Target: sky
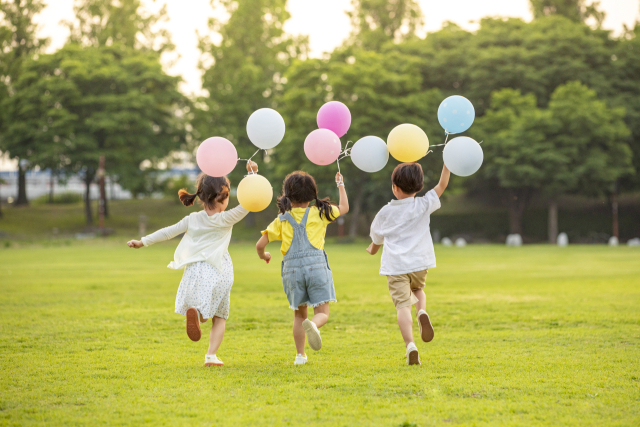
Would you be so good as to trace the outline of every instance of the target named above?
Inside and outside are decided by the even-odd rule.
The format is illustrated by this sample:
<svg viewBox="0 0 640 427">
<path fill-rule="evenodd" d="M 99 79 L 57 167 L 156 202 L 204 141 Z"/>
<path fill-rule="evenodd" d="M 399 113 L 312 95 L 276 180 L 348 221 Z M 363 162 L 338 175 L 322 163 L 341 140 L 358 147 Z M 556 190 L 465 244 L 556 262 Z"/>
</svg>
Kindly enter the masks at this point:
<svg viewBox="0 0 640 427">
<path fill-rule="evenodd" d="M 142 0 L 144 5 L 151 10 L 157 10 L 163 3 L 167 5 L 170 20 L 167 24 L 179 57 L 171 67 L 166 67 L 169 74 L 181 75 L 185 81 L 180 88 L 187 94 L 197 94 L 200 90 L 200 72 L 197 67 L 200 54 L 197 48 L 196 30 L 203 34 L 207 32 L 207 19 L 215 13 L 208 0 Z M 285 24 L 285 31 L 291 34 L 309 34 L 312 56 L 317 57 L 341 44 L 350 32 L 350 23 L 345 11 L 350 10 L 351 0 L 289 0 L 287 5 L 292 18 Z M 451 21 L 471 31 L 478 26 L 473 23 L 486 16 L 520 17 L 526 20 L 531 19 L 528 0 L 419 0 L 425 19 L 425 31 L 437 31 L 445 21 Z M 50 51 L 54 51 L 64 44 L 69 31 L 59 22 L 63 20 L 73 20 L 73 0 L 48 0 L 49 4 L 37 20 L 41 26 L 40 34 L 51 39 Z M 623 24 L 632 25 L 639 16 L 639 0 L 600 0 L 601 7 L 607 15 L 603 26 L 618 33 L 623 29 Z"/>
</svg>

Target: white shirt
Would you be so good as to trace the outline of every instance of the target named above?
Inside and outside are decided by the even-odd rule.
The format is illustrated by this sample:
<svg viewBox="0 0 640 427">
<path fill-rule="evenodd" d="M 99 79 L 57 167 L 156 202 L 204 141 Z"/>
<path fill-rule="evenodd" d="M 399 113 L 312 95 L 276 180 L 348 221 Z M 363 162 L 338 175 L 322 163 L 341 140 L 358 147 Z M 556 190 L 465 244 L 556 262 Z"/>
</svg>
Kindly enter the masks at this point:
<svg viewBox="0 0 640 427">
<path fill-rule="evenodd" d="M 436 259 L 429 226 L 430 222 L 430 214 L 440 208 L 441 204 L 436 192 L 432 189 L 424 197 L 413 197 L 400 200 L 393 200 L 381 209 L 372 222 L 370 234 L 373 243 L 377 245 L 384 245 L 381 261 L 380 275 L 391 275 L 406 274 L 436 267 Z"/>
<path fill-rule="evenodd" d="M 168 264 L 168 268 L 179 269 L 189 264 L 202 261 L 206 261 L 222 272 L 223 255 L 227 252 L 231 237 L 233 225 L 240 221 L 250 212 L 240 205 L 235 208 L 209 216 L 205 211 L 191 213 L 176 224 L 157 231 L 141 239 L 145 246 L 168 240 L 180 234 L 185 233 L 174 254 L 174 261 Z"/>
</svg>

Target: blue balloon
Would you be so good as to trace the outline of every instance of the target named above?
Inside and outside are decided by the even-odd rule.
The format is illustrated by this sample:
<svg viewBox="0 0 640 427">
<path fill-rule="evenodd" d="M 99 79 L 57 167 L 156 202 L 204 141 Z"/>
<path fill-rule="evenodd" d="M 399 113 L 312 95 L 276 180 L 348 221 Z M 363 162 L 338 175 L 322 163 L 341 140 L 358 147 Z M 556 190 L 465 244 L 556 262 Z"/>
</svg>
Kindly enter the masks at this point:
<svg viewBox="0 0 640 427">
<path fill-rule="evenodd" d="M 463 132 L 470 128 L 475 118 L 475 110 L 471 102 L 467 99 L 461 96 L 455 96 L 447 97 L 440 105 L 438 111 L 438 120 L 445 131 L 450 134 L 455 134 Z"/>
</svg>

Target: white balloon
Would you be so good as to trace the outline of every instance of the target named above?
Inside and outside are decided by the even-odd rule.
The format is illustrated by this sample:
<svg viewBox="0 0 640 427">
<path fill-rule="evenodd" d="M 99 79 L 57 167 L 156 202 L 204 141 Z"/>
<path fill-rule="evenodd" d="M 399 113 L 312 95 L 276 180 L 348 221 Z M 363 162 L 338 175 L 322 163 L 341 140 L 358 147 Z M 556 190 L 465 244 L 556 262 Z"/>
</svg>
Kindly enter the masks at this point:
<svg viewBox="0 0 640 427">
<path fill-rule="evenodd" d="M 386 166 L 389 158 L 389 153 L 386 142 L 377 136 L 366 136 L 356 142 L 351 151 L 351 158 L 356 167 L 368 173 L 378 172 Z"/>
<path fill-rule="evenodd" d="M 249 138 L 254 145 L 261 149 L 269 149 L 274 147 L 282 141 L 285 133 L 285 122 L 281 115 L 275 110 L 268 108 L 264 108 L 256 111 L 249 117 L 247 124 L 247 133 Z"/>
<path fill-rule="evenodd" d="M 444 149 L 443 154 L 444 163 L 453 174 L 464 177 L 469 176 L 476 172 L 482 164 L 483 160 L 483 151 L 479 144 L 474 140 L 468 137 L 457 137 L 448 142 Z"/>
</svg>

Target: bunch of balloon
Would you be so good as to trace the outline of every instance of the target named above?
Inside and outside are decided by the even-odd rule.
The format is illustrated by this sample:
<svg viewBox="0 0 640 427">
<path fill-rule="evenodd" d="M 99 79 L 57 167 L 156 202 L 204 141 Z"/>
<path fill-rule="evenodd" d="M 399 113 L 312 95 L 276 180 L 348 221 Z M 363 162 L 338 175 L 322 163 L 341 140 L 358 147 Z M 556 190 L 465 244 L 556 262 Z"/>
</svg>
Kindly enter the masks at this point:
<svg viewBox="0 0 640 427">
<path fill-rule="evenodd" d="M 283 118 L 277 111 L 268 108 L 264 108 L 256 111 L 251 115 L 247 123 L 247 134 L 251 142 L 259 149 L 254 153 L 254 157 L 260 150 L 265 150 L 273 148 L 281 142 L 285 133 L 285 123 Z M 240 204 L 246 209 L 252 212 L 258 212 L 264 210 L 270 205 L 273 198 L 273 189 L 269 181 L 264 177 L 252 170 L 249 174 L 242 179 L 237 188 L 237 197 Z"/>
<path fill-rule="evenodd" d="M 453 174 L 464 177 L 469 176 L 478 171 L 482 164 L 483 160 L 483 152 L 481 146 L 474 139 L 467 137 L 457 137 L 445 143 L 445 147 L 443 151 L 443 159 L 446 166 Z M 446 136 L 463 132 L 470 128 L 475 118 L 475 110 L 471 102 L 467 99 L 457 95 L 446 98 L 439 107 L 438 112 L 438 119 L 445 132 Z"/>
<path fill-rule="evenodd" d="M 304 144 L 304 149 L 306 157 L 313 163 L 319 165 L 328 165 L 337 161 L 341 154 L 343 154 L 340 138 L 348 131 L 351 123 L 351 115 L 347 106 L 340 102 L 336 101 L 331 101 L 323 105 L 319 110 L 317 116 L 317 122 L 319 129 L 312 131 L 306 138 Z"/>
</svg>

